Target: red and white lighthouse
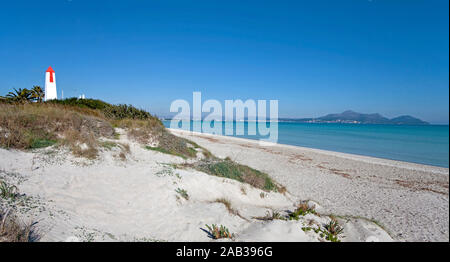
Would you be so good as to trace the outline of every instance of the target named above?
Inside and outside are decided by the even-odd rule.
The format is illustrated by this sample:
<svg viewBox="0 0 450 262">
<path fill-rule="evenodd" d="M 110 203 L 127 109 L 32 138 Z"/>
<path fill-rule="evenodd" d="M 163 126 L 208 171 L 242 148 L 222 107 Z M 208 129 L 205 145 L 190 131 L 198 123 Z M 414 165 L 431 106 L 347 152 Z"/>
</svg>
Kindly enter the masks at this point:
<svg viewBox="0 0 450 262">
<path fill-rule="evenodd" d="M 57 99 L 57 94 L 55 76 L 55 72 L 52 68 L 50 65 L 46 72 L 45 77 L 45 101 L 51 100 L 53 99 Z"/>
</svg>

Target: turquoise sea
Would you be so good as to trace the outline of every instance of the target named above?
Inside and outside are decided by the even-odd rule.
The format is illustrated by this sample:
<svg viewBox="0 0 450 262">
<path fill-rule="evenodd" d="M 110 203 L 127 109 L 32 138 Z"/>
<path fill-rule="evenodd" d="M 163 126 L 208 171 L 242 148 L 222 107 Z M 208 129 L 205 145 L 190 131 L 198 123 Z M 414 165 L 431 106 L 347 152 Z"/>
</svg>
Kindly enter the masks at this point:
<svg viewBox="0 0 450 262">
<path fill-rule="evenodd" d="M 419 126 L 403 125 L 348 124 L 328 124 L 310 123 L 278 122 L 278 143 L 334 151 L 390 159 L 424 164 L 445 167 L 449 168 L 449 125 L 423 125 Z M 258 135 L 248 135 L 248 127 L 254 125 L 258 126 L 261 123 L 251 122 L 233 122 L 233 136 L 251 139 L 258 139 L 262 137 Z M 236 135 L 236 128 L 244 130 L 244 135 Z M 162 121 L 166 127 L 170 127 L 170 121 Z M 225 125 L 222 121 L 222 128 L 225 132 Z M 191 131 L 194 123 L 191 120 Z"/>
</svg>

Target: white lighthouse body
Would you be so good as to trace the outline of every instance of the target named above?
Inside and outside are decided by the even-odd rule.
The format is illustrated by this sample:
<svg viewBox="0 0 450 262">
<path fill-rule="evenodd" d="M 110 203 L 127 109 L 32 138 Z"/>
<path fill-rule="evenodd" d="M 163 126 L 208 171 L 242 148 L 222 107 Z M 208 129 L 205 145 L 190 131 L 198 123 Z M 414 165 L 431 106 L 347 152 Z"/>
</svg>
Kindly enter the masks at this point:
<svg viewBox="0 0 450 262">
<path fill-rule="evenodd" d="M 45 101 L 51 100 L 53 99 L 57 99 L 57 94 L 56 85 L 55 74 L 54 70 L 50 67 L 49 67 L 46 72 L 45 77 Z"/>
</svg>

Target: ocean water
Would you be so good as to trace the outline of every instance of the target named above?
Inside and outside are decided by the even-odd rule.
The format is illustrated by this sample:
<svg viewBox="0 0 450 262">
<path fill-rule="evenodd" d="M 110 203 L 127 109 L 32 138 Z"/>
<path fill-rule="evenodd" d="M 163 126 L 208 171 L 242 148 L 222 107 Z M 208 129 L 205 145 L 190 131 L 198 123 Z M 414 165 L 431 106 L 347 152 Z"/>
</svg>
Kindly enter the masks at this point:
<svg viewBox="0 0 450 262">
<path fill-rule="evenodd" d="M 449 168 L 449 125 L 389 125 L 355 124 L 330 124 L 283 122 L 278 122 L 278 143 L 334 151 L 403 161 L 445 167 Z M 249 135 L 247 131 L 252 125 L 257 127 L 262 123 L 252 122 L 234 122 L 232 136 L 251 139 L 260 139 L 268 136 L 253 135 Z M 244 129 L 244 135 L 236 135 L 236 129 Z M 162 121 L 166 127 L 170 127 L 170 121 Z M 225 131 L 225 125 L 222 121 L 222 130 Z M 193 128 L 194 124 L 191 120 L 191 131 Z"/>
</svg>

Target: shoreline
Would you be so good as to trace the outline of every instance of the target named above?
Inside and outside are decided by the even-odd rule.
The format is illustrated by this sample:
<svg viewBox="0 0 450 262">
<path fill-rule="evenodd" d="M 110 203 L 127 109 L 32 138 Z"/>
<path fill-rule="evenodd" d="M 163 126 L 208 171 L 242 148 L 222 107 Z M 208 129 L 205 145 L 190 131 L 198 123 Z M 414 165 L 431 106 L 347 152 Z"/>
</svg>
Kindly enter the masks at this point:
<svg viewBox="0 0 450 262">
<path fill-rule="evenodd" d="M 260 141 L 255 139 L 243 138 L 232 136 L 220 135 L 190 131 L 185 130 L 181 129 L 176 129 L 165 127 L 173 133 L 177 133 L 187 135 L 197 136 L 212 137 L 218 137 L 231 140 L 232 141 L 239 141 L 248 143 L 252 143 L 259 146 L 265 146 L 282 147 L 294 149 L 299 149 L 305 151 L 309 151 L 315 153 L 324 154 L 332 156 L 336 156 L 348 159 L 370 163 L 380 164 L 395 167 L 400 167 L 404 168 L 417 170 L 418 169 L 435 173 L 439 173 L 444 174 L 449 172 L 449 168 L 440 166 L 429 165 L 413 162 L 404 161 L 385 158 L 382 158 L 365 155 L 354 154 L 336 151 L 313 148 L 286 144 L 276 143 L 271 143 L 263 142 L 260 145 Z"/>
</svg>

